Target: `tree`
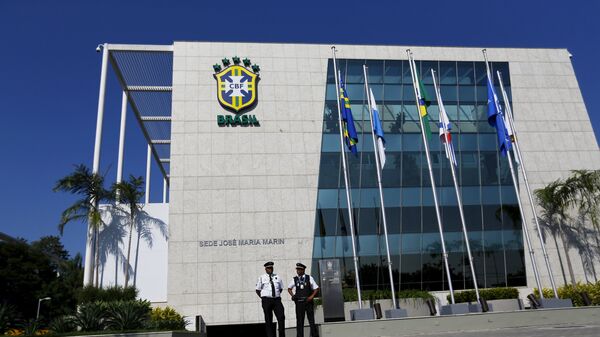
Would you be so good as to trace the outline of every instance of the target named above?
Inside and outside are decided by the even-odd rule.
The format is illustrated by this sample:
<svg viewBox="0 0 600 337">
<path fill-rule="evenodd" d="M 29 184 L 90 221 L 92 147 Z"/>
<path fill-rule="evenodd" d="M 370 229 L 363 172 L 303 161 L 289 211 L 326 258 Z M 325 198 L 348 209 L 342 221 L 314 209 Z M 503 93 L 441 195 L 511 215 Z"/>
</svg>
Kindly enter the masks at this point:
<svg viewBox="0 0 600 337">
<path fill-rule="evenodd" d="M 74 172 L 64 177 L 58 181 L 53 189 L 55 191 L 68 192 L 80 196 L 80 198 L 63 212 L 58 227 L 61 235 L 63 234 L 64 228 L 67 223 L 75 221 L 88 222 L 92 230 L 92 236 L 94 243 L 94 265 L 92 270 L 95 270 L 95 285 L 98 286 L 99 242 L 99 229 L 103 222 L 99 206 L 99 202 L 111 200 L 111 194 L 103 187 L 104 183 L 104 177 L 96 173 L 92 173 L 89 168 L 82 164 L 76 166 Z"/>
<path fill-rule="evenodd" d="M 572 285 L 576 285 L 571 259 L 568 251 L 569 245 L 566 239 L 565 224 L 568 218 L 567 212 L 569 204 L 569 197 L 571 193 L 569 186 L 565 184 L 562 180 L 558 179 L 544 187 L 533 191 L 542 210 L 540 214 L 542 222 L 555 238 L 558 233 L 562 242 L 571 281 Z"/>
<path fill-rule="evenodd" d="M 9 308 L 8 326 L 15 327 L 16 323 L 36 318 L 36 311 L 39 298 L 50 296 L 52 300 L 43 302 L 40 314 L 42 321 L 48 322 L 51 318 L 74 312 L 76 305 L 76 294 L 82 286 L 83 272 L 81 264 L 81 258 L 78 254 L 74 259 L 69 259 L 68 254 L 56 236 L 42 238 L 29 246 L 25 240 L 20 240 L 0 242 L 0 308 Z"/>
<path fill-rule="evenodd" d="M 141 176 L 137 177 L 130 175 L 129 180 L 120 182 L 113 185 L 112 190 L 118 205 L 122 204 L 126 206 L 126 211 L 129 216 L 129 233 L 125 273 L 125 287 L 128 287 L 130 263 L 132 233 L 135 226 L 137 217 L 141 213 L 143 206 L 139 201 L 140 199 L 144 197 L 144 188 L 143 190 L 144 180 Z"/>
</svg>

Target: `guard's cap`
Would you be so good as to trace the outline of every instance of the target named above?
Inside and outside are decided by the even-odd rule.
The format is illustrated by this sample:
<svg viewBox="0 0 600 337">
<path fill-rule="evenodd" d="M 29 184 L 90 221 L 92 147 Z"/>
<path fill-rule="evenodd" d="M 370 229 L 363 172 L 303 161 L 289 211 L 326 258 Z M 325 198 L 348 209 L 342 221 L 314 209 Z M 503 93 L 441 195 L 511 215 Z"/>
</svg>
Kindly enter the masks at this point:
<svg viewBox="0 0 600 337">
<path fill-rule="evenodd" d="M 305 265 L 301 263 L 297 263 L 296 265 L 296 269 L 306 269 L 306 266 Z"/>
<path fill-rule="evenodd" d="M 268 263 L 267 261 L 264 265 L 264 267 L 272 267 L 274 266 L 274 262 L 270 261 Z"/>
</svg>

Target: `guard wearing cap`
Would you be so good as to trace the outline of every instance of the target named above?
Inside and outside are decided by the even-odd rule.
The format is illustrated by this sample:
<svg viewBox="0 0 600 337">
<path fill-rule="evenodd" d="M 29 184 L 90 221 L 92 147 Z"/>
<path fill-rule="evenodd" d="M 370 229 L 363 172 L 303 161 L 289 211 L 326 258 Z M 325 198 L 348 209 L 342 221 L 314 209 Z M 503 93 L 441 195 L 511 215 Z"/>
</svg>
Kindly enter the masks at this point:
<svg viewBox="0 0 600 337">
<path fill-rule="evenodd" d="M 296 317 L 297 337 L 304 337 L 304 319 L 306 313 L 310 327 L 310 336 L 314 337 L 318 336 L 314 318 L 314 306 L 313 299 L 318 292 L 319 287 L 312 276 L 305 274 L 306 265 L 297 262 L 296 267 L 297 276 L 295 276 L 288 286 L 288 291 L 296 305 Z M 295 288 L 295 294 L 291 291 Z"/>
<path fill-rule="evenodd" d="M 273 272 L 274 262 L 271 261 L 264 264 L 266 274 L 261 275 L 258 279 L 256 287 L 256 293 L 261 298 L 265 319 L 267 335 L 269 337 L 274 337 L 274 331 L 272 330 L 273 316 L 273 311 L 277 319 L 279 330 L 279 337 L 285 337 L 285 323 L 284 308 L 281 301 L 281 293 L 284 288 L 283 279 Z"/>
</svg>

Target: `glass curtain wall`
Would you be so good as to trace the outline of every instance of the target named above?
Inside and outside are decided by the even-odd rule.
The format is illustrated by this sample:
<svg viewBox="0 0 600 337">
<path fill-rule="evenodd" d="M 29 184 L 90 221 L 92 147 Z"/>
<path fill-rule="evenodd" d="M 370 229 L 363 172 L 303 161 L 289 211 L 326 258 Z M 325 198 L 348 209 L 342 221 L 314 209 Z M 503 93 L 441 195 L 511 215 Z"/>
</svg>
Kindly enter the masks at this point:
<svg viewBox="0 0 600 337">
<path fill-rule="evenodd" d="M 386 139 L 386 163 L 382 174 L 391 255 L 396 289 L 447 290 L 448 286 L 444 272 L 440 241 L 428 169 L 423 146 L 409 65 L 407 61 L 340 59 L 339 68 L 345 81 L 359 137 L 358 155 L 348 154 L 351 193 L 362 289 L 390 289 L 372 142 L 362 66 L 367 65 L 370 85 L 378 105 Z M 415 61 L 432 102 L 428 109 L 431 131 L 430 148 L 454 289 L 473 288 L 450 169 L 438 136 L 438 110 L 430 69 L 439 73 L 442 97 L 452 125 L 453 140 L 459 164 L 457 172 L 462 195 L 470 243 L 472 248 L 479 287 L 524 286 L 526 282 L 520 216 L 506 157 L 498 154 L 495 130 L 487 123 L 487 98 L 485 62 Z M 317 273 L 319 259 L 340 258 L 344 276 L 344 287 L 355 287 L 350 233 L 341 160 L 333 60 L 329 60 L 316 211 L 313 265 Z M 507 92 L 511 98 L 508 62 L 491 63 L 493 73 L 500 69 Z"/>
</svg>

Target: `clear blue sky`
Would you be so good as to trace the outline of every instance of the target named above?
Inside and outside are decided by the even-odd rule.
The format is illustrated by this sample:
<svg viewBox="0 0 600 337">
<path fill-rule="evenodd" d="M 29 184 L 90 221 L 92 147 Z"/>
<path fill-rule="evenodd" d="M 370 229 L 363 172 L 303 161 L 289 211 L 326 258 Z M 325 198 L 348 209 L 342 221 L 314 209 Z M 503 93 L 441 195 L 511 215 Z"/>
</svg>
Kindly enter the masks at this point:
<svg viewBox="0 0 600 337">
<path fill-rule="evenodd" d="M 600 134 L 600 103 L 597 97 L 600 92 L 600 19 L 600 1 L 570 0 L 522 1 L 371 1 L 45 1 L 1 0 L 0 8 L 0 231 L 32 241 L 44 235 L 55 235 L 60 214 L 74 199 L 70 196 L 51 192 L 55 181 L 70 172 L 74 164 L 83 163 L 91 167 L 97 105 L 101 56 L 94 50 L 98 43 L 169 44 L 177 40 L 327 43 L 499 47 L 533 47 L 566 48 L 572 53 L 575 70 L 597 138 Z M 110 173 L 108 180 L 112 183 L 116 166 L 120 94 L 117 84 L 112 76 L 108 84 L 102 170 Z M 146 149 L 137 126 L 129 116 L 124 174 L 144 175 Z M 66 228 L 64 239 L 66 248 L 73 253 L 84 251 L 85 225 L 73 223 Z M 151 199 L 159 201 L 162 188 L 158 180 Z"/>
</svg>

